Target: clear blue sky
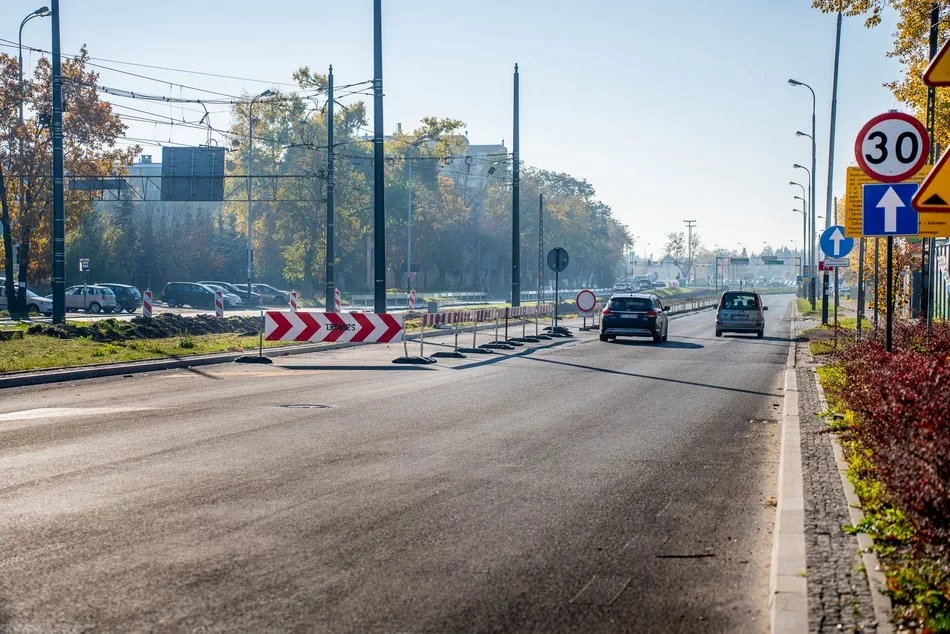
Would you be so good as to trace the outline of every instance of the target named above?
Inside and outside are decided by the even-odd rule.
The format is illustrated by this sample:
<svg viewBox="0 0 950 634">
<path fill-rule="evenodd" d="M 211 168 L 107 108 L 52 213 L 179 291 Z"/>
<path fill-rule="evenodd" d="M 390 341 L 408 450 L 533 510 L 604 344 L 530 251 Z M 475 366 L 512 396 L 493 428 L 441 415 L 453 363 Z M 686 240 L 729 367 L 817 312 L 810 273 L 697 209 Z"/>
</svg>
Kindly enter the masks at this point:
<svg viewBox="0 0 950 634">
<path fill-rule="evenodd" d="M 667 232 L 683 229 L 682 219 L 696 219 L 705 246 L 761 248 L 763 241 L 777 247 L 801 241 L 801 215 L 792 213 L 795 191 L 787 182 L 806 176 L 791 164 L 810 162 L 810 143 L 793 133 L 810 127 L 811 99 L 807 89 L 787 86 L 789 76 L 811 84 L 818 94 L 818 212 L 824 215 L 835 19 L 811 9 L 809 0 L 738 0 L 657 2 L 653 0 L 484 0 L 474 3 L 384 0 L 384 57 L 385 117 L 387 132 L 399 122 L 410 128 L 426 114 L 463 119 L 473 143 L 511 142 L 511 69 L 516 61 L 521 68 L 521 152 L 525 163 L 587 179 L 638 239 L 637 251 L 660 255 Z M 290 82 L 293 70 L 304 64 L 322 72 L 333 63 L 338 85 L 372 79 L 372 0 L 298 1 L 219 0 L 128 3 L 102 0 L 62 0 L 63 51 L 70 54 L 86 43 L 92 56 L 261 79 L 262 83 L 113 65 L 117 68 L 161 79 L 165 84 L 101 69 L 102 84 L 130 90 L 191 97 L 202 94 L 169 84 L 183 84 L 231 94 L 260 91 L 277 82 Z M 887 57 L 895 20 L 889 13 L 882 26 L 868 32 L 859 17 L 844 19 L 834 181 L 835 195 L 844 196 L 844 167 L 853 163 L 853 137 L 868 117 L 898 106 L 882 83 L 899 77 L 900 65 Z M 43 0 L 4 0 L 0 13 L 0 37 L 16 41 L 19 20 Z M 164 141 L 203 142 L 204 132 L 134 123 L 128 135 Z M 49 21 L 37 19 L 26 25 L 24 43 L 49 48 Z M 148 103 L 145 109 L 195 120 L 200 114 Z M 212 107 L 214 127 L 227 127 L 229 115 Z"/>
</svg>

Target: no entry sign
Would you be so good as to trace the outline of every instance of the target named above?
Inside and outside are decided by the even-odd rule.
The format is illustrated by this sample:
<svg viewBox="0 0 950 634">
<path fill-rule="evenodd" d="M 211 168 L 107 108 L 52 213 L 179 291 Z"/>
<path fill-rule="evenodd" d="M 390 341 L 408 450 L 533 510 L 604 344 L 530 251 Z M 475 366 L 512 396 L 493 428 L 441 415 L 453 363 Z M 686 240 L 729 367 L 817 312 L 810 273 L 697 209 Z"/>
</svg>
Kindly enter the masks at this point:
<svg viewBox="0 0 950 634">
<path fill-rule="evenodd" d="M 593 310 L 596 304 L 596 295 L 591 291 L 586 289 L 579 292 L 576 297 L 576 305 L 579 311 L 587 313 Z"/>
<path fill-rule="evenodd" d="M 265 311 L 264 338 L 269 341 L 289 341 L 373 343 L 393 342 L 402 331 L 402 323 L 400 317 L 388 314 L 356 313 L 295 312 Z"/>
</svg>

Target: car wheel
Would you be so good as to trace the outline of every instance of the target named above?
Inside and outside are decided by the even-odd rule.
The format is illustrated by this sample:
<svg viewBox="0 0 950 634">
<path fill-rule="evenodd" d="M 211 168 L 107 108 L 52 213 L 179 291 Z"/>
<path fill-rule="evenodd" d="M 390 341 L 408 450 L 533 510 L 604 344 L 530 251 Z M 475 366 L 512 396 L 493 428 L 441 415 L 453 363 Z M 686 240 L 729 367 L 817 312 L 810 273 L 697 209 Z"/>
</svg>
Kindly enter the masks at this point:
<svg viewBox="0 0 950 634">
<path fill-rule="evenodd" d="M 39 307 L 35 304 L 28 304 L 27 307 L 27 312 L 30 313 L 39 313 Z"/>
<path fill-rule="evenodd" d="M 658 334 L 652 337 L 654 343 L 659 343 L 663 341 L 663 336 Z"/>
<path fill-rule="evenodd" d="M 599 340 L 602 342 L 607 342 L 609 341 L 609 337 L 607 336 L 608 335 L 602 334 L 599 336 Z"/>
<path fill-rule="evenodd" d="M 129 314 L 131 314 L 135 313 L 137 309 L 135 307 L 131 307 L 126 309 Z"/>
<path fill-rule="evenodd" d="M 664 331 L 664 332 L 662 336 L 661 341 L 664 342 L 668 341 L 668 326 Z"/>
<path fill-rule="evenodd" d="M 716 329 L 715 334 L 716 337 L 722 337 L 722 331 L 718 329 Z"/>
<path fill-rule="evenodd" d="M 757 338 L 762 339 L 764 336 L 764 329 L 759 329 L 756 334 Z"/>
<path fill-rule="evenodd" d="M 102 309 L 101 305 L 97 302 L 93 302 L 87 307 L 87 312 L 96 314 L 100 313 Z"/>
</svg>

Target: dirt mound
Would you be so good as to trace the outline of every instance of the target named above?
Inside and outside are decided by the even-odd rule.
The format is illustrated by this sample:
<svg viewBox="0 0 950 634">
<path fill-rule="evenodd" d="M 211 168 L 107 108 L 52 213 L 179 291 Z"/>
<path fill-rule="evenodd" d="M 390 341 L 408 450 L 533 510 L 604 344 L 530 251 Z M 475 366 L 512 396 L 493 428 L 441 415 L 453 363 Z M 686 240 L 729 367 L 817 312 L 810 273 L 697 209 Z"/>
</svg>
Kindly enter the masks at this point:
<svg viewBox="0 0 950 634">
<path fill-rule="evenodd" d="M 28 334 L 38 334 L 62 339 L 87 338 L 99 342 L 107 342 L 134 339 L 153 339 L 187 335 L 199 335 L 228 333 L 259 334 L 261 323 L 260 317 L 234 317 L 220 318 L 208 315 L 184 316 L 168 313 L 164 313 L 151 319 L 137 317 L 127 321 L 122 321 L 112 318 L 86 323 L 69 323 L 61 325 L 35 324 L 28 329 Z"/>
</svg>

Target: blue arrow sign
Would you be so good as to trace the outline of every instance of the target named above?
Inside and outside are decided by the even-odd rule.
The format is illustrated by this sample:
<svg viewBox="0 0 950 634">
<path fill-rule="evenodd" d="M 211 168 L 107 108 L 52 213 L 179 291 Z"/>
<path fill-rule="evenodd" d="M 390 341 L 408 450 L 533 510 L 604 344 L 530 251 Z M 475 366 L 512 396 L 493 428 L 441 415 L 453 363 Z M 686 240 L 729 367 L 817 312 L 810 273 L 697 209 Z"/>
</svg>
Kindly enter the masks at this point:
<svg viewBox="0 0 950 634">
<path fill-rule="evenodd" d="M 919 232 L 919 213 L 912 207 L 911 202 L 919 186 L 915 183 L 899 183 L 895 184 L 867 184 L 863 186 L 863 203 L 862 208 L 863 236 L 916 236 Z"/>
<path fill-rule="evenodd" d="M 854 247 L 854 239 L 845 237 L 844 232 L 844 227 L 840 225 L 833 225 L 825 230 L 822 234 L 820 240 L 820 248 L 825 255 L 832 258 L 842 258 L 847 257 Z"/>
</svg>

